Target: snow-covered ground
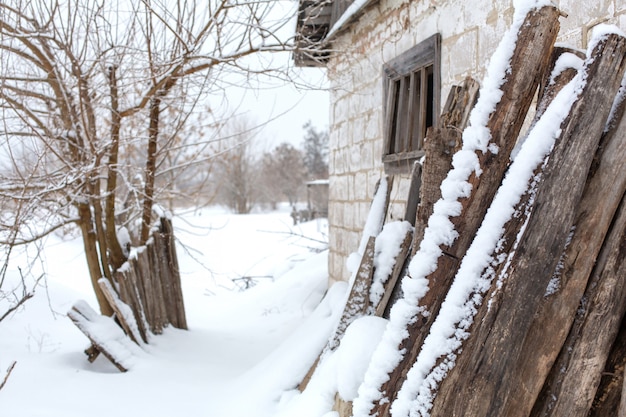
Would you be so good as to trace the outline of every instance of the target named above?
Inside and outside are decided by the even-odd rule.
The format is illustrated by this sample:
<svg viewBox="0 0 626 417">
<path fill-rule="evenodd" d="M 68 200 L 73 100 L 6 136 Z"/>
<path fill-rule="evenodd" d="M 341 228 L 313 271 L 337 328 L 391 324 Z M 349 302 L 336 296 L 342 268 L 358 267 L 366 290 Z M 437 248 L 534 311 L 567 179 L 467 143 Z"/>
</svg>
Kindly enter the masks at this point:
<svg viewBox="0 0 626 417">
<path fill-rule="evenodd" d="M 293 227 L 288 211 L 237 216 L 215 208 L 186 212 L 174 219 L 179 242 L 178 251 L 189 331 L 166 328 L 163 335 L 153 337 L 150 344 L 137 354 L 131 371 L 122 374 L 102 356 L 90 365 L 83 352 L 89 342 L 65 315 L 75 301 L 82 299 L 96 307 L 83 258 L 80 239 L 52 235 L 45 243 L 44 253 L 47 273 L 35 296 L 24 307 L 0 323 L 0 382 L 12 361 L 18 362 L 0 395 L 0 415 L 16 417 L 192 416 L 275 416 L 298 408 L 302 396 L 293 390 L 328 340 L 344 302 L 346 284 L 337 285 L 327 292 L 327 253 L 310 250 L 324 246 L 314 240 L 297 237 L 293 233 L 324 241 L 328 225 L 324 219 Z M 246 281 L 232 278 L 256 277 L 257 285 L 245 291 L 238 290 Z M 22 255 L 15 257 L 15 267 L 28 260 Z M 328 411 L 327 402 L 317 402 L 321 406 L 320 415 Z M 19 275 L 17 269 L 9 271 L 8 278 L 13 280 Z"/>
</svg>

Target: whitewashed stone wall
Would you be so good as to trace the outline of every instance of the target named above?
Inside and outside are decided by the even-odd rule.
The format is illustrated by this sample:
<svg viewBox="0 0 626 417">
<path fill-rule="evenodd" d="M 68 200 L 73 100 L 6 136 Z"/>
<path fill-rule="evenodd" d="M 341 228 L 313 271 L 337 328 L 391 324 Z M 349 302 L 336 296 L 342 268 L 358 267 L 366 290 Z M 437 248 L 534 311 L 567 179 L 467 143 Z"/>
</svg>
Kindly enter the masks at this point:
<svg viewBox="0 0 626 417">
<path fill-rule="evenodd" d="M 383 104 L 382 65 L 437 32 L 442 34 L 442 53 L 441 68 L 442 94 L 441 103 L 444 103 L 451 85 L 457 84 L 469 75 L 480 81 L 483 77 L 489 59 L 513 18 L 513 0 L 382 0 L 371 8 L 333 42 L 334 53 L 327 66 L 331 88 L 330 141 L 330 189 L 329 202 L 330 246 L 329 271 L 331 281 L 347 280 L 349 275 L 345 265 L 347 256 L 356 250 L 377 182 L 384 170 L 381 160 L 383 123 L 382 118 Z M 574 47 L 585 48 L 593 27 L 601 23 L 613 23 L 626 30 L 626 0 L 562 0 L 553 2 L 569 17 L 561 19 L 559 41 Z M 390 218 L 401 219 L 404 212 L 404 202 L 408 194 L 408 178 L 399 178 L 394 185 Z"/>
</svg>

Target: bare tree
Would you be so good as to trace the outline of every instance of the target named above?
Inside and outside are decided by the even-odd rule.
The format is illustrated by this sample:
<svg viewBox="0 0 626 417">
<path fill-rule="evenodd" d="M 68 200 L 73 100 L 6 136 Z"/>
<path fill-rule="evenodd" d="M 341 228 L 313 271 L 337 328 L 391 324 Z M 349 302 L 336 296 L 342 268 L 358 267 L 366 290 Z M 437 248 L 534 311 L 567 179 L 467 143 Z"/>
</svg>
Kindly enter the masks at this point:
<svg viewBox="0 0 626 417">
<path fill-rule="evenodd" d="M 275 203 L 285 198 L 293 208 L 302 196 L 306 177 L 306 170 L 302 151 L 287 143 L 283 143 L 276 147 L 273 151 L 264 154 L 262 162 L 262 188 L 265 190 L 269 200 Z"/>
<path fill-rule="evenodd" d="M 303 142 L 304 154 L 304 161 L 307 168 L 310 179 L 324 179 L 328 178 L 328 144 L 329 138 L 328 131 L 316 129 L 309 121 L 304 126 L 305 133 Z"/>
<path fill-rule="evenodd" d="M 275 8 L 284 7 L 284 2 L 216 0 L 140 0 L 96 2 L 47 0 L 37 1 L 8 0 L 0 4 L 0 106 L 1 118 L 0 197 L 4 211 L 1 228 L 15 232 L 11 239 L 2 236 L 2 243 L 8 245 L 24 244 L 34 241 L 67 224 L 76 224 L 81 231 L 89 272 L 102 313 L 110 315 L 112 311 L 96 283 L 99 278 L 109 276 L 127 259 L 115 234 L 123 218 L 130 226 L 139 218 L 139 244 L 147 240 L 151 224 L 152 208 L 164 189 L 171 188 L 175 178 L 210 156 L 213 137 L 192 141 L 181 138 L 198 103 L 209 95 L 222 94 L 227 86 L 270 71 L 257 63 L 266 53 L 293 50 L 292 41 L 281 37 L 281 32 L 291 20 Z M 219 118 L 208 112 L 203 120 L 210 125 L 220 125 Z M 13 206 L 19 206 L 19 213 L 12 211 Z"/>
<path fill-rule="evenodd" d="M 221 132 L 222 137 L 219 144 L 220 158 L 217 165 L 219 189 L 218 193 L 222 202 L 226 204 L 235 212 L 239 214 L 246 214 L 250 212 L 259 198 L 259 179 L 260 169 L 259 160 L 253 146 L 256 133 L 253 123 L 248 119 L 239 117 L 226 124 Z"/>
</svg>

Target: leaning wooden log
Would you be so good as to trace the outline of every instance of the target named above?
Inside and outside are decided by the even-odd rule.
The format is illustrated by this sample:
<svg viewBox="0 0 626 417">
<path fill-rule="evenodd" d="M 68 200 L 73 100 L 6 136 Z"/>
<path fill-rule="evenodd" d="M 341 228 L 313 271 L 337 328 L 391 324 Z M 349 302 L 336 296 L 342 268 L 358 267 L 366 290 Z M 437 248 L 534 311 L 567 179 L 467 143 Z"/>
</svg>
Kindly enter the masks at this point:
<svg viewBox="0 0 626 417">
<path fill-rule="evenodd" d="M 452 167 L 452 155 L 460 148 L 461 138 L 461 133 L 467 126 L 470 112 L 478 99 L 479 85 L 473 78 L 467 77 L 461 85 L 452 87 L 443 110 L 438 128 L 429 129 L 424 142 L 425 157 L 422 164 L 416 164 L 413 171 L 406 210 L 404 218 L 414 226 L 414 230 L 409 252 L 401 254 L 397 260 L 397 268 L 390 280 L 390 293 L 385 293 L 384 302 L 378 309 L 377 315 L 388 318 L 391 306 L 403 295 L 399 284 L 399 278 L 406 275 L 409 261 L 417 250 L 422 239 L 429 218 L 433 211 L 433 206 L 441 197 L 440 185 Z M 418 203 L 416 207 L 412 205 Z"/>
<path fill-rule="evenodd" d="M 527 172 L 525 168 L 519 169 L 516 165 L 510 168 L 509 177 L 503 183 L 499 193 L 506 196 L 520 192 L 519 200 L 506 203 L 516 205 L 511 208 L 511 217 L 502 224 L 495 224 L 491 221 L 495 216 L 489 218 L 489 228 L 502 231 L 497 245 L 495 245 L 489 261 L 482 266 L 482 271 L 477 276 L 484 282 L 489 282 L 502 274 L 511 253 L 515 252 L 521 230 L 526 223 L 536 196 L 537 187 L 543 171 L 541 160 L 546 157 L 551 145 L 550 137 L 558 132 L 559 126 L 547 126 L 555 122 L 540 124 L 540 117 L 558 93 L 575 75 L 576 71 L 569 71 L 570 63 L 559 64 L 567 75 L 552 72 L 552 77 L 556 78 L 546 88 L 538 107 L 544 110 L 535 114 L 535 119 L 532 123 L 533 128 L 529 134 L 533 137 L 529 146 L 534 150 L 530 152 L 526 148 L 523 152 L 523 158 L 528 159 L 531 154 L 535 154 L 534 172 Z M 456 378 L 464 377 L 459 371 L 459 366 L 449 370 L 446 380 L 438 390 L 438 396 L 443 399 L 448 395 L 457 396 L 458 392 L 451 393 L 447 391 L 454 387 Z M 523 177 L 527 183 L 525 191 L 519 188 L 516 192 L 510 187 Z M 451 359 L 442 356 L 432 370 L 445 366 L 446 361 Z M 478 251 L 483 251 L 487 243 L 477 236 L 474 243 L 482 248 Z M 562 102 L 557 104 L 558 110 L 551 113 L 548 119 L 553 121 L 563 106 Z M 477 322 L 482 322 L 485 312 L 483 307 L 474 319 Z M 479 299 L 485 294 L 475 289 L 471 298 Z M 463 350 L 472 350 L 471 338 L 463 344 Z M 506 202 L 507 198 L 499 197 L 498 204 Z M 574 68 L 579 68 L 582 64 L 574 63 Z M 502 212 L 504 207 L 499 207 L 498 211 Z M 572 94 L 570 89 L 565 95 Z M 475 303 L 469 302 L 468 306 Z M 487 227 L 483 225 L 481 229 Z"/>
<path fill-rule="evenodd" d="M 459 377 L 445 379 L 435 399 L 431 416 L 446 416 L 454 414 L 528 416 L 543 382 L 542 375 L 546 375 L 560 347 L 549 332 L 533 338 L 531 331 L 535 318 L 544 304 L 544 295 L 559 261 L 575 219 L 576 208 L 582 196 L 587 175 L 614 97 L 617 93 L 625 67 L 626 39 L 616 35 L 610 35 L 598 44 L 586 64 L 586 84 L 573 106 L 560 138 L 548 160 L 529 220 L 515 253 L 510 260 L 504 273 L 505 279 L 500 290 L 495 291 L 481 309 L 487 313 L 474 319 L 481 324 L 473 329 L 453 370 Z M 559 323 L 550 323 L 551 317 L 546 317 L 545 325 L 559 326 Z M 445 402 L 453 397 L 453 403 Z"/>
<path fill-rule="evenodd" d="M 462 257 L 470 244 L 494 196 L 509 163 L 509 156 L 522 125 L 541 77 L 547 66 L 549 57 L 558 31 L 558 10 L 551 6 L 532 11 L 525 17 L 525 23 L 519 26 L 514 51 L 509 63 L 510 70 L 500 88 L 502 94 L 484 127 L 491 132 L 491 139 L 485 149 L 475 149 L 474 154 L 481 171 L 480 175 L 475 171 L 468 174 L 468 182 L 472 188 L 468 196 L 459 198 L 460 212 L 449 218 L 459 236 L 451 243 L 444 243 L 440 246 L 441 254 L 437 256 L 437 266 L 435 271 L 427 274 L 428 289 L 420 298 L 421 290 L 407 296 L 397 302 L 392 311 L 391 321 L 407 321 L 407 334 L 397 348 L 401 362 L 394 365 L 381 387 L 369 387 L 383 394 L 374 399 L 373 408 L 369 410 L 370 415 L 388 416 L 389 408 L 402 384 L 407 371 L 414 362 L 445 297 Z M 423 287 L 410 281 L 423 277 L 407 277 L 402 284 L 416 289 Z M 475 109 L 479 108 L 482 98 L 486 104 L 494 98 L 489 95 L 485 98 L 481 94 Z M 417 255 L 412 261 L 410 268 L 420 260 Z M 448 177 L 460 175 L 453 170 Z M 394 316 L 394 310 L 398 310 L 398 320 Z M 473 151 L 468 143 L 467 153 Z M 407 311 L 411 311 L 411 317 L 407 317 Z M 441 206 L 442 211 L 450 206 Z"/>
<path fill-rule="evenodd" d="M 460 148 L 462 131 L 467 127 L 470 112 L 473 108 L 478 98 L 480 84 L 471 77 L 467 77 L 461 85 L 452 87 L 442 114 L 440 126 L 429 130 L 428 134 L 424 141 L 425 156 L 422 168 L 422 184 L 419 190 L 420 195 L 419 204 L 414 222 L 415 230 L 412 247 L 412 256 L 416 252 L 423 237 L 429 218 L 433 211 L 433 206 L 441 197 L 440 185 L 452 167 L 452 156 Z"/>
<path fill-rule="evenodd" d="M 591 410 L 605 367 L 609 353 L 620 329 L 626 308 L 626 264 L 624 260 L 626 256 L 626 198 L 622 198 L 621 212 L 613 225 L 588 284 L 575 315 L 576 319 L 553 367 L 546 385 L 530 416 L 587 416 Z M 587 253 L 581 253 L 580 257 L 586 257 Z"/>
<path fill-rule="evenodd" d="M 558 290 L 543 307 L 540 311 L 531 330 L 531 337 L 542 338 L 546 333 L 550 334 L 555 344 L 563 342 L 575 316 L 581 299 L 590 299 L 590 294 L 583 295 L 585 288 L 589 288 L 589 277 L 603 242 L 626 189 L 626 171 L 622 169 L 624 159 L 626 159 L 626 136 L 623 132 L 626 127 L 626 120 L 623 116 L 626 105 L 622 97 L 618 97 L 613 115 L 614 120 L 610 122 L 602 137 L 592 165 L 583 196 L 577 210 L 574 233 L 559 265 Z M 566 378 L 571 378 L 570 373 L 562 373 L 563 365 L 554 365 L 532 415 L 544 415 L 546 407 L 555 408 L 554 403 L 572 400 L 572 404 L 586 403 L 580 408 L 589 409 L 593 398 L 579 392 L 575 399 L 571 398 L 577 390 L 573 388 L 564 395 L 562 400 L 558 393 Z M 609 351 L 600 349 L 595 356 L 594 362 L 605 356 Z M 584 385 L 576 383 L 578 388 Z M 560 358 L 556 364 L 562 363 Z"/>
</svg>

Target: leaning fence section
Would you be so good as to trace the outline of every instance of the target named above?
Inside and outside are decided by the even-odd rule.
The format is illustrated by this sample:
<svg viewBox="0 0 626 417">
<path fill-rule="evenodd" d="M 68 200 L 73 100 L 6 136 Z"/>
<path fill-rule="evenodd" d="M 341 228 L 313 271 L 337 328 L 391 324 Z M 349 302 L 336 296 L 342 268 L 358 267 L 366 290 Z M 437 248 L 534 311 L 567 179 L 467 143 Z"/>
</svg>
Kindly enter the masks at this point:
<svg viewBox="0 0 626 417">
<path fill-rule="evenodd" d="M 161 217 L 158 226 L 153 229 L 151 236 L 146 245 L 133 250 L 127 262 L 113 274 L 112 282 L 105 278 L 99 279 L 99 285 L 115 313 L 115 317 L 105 317 L 98 314 L 82 301 L 77 302 L 68 313 L 69 317 L 90 340 L 92 344 L 86 351 L 91 362 L 102 352 L 120 371 L 126 371 L 132 362 L 127 359 L 133 355 L 133 350 L 149 342 L 151 335 L 161 334 L 164 328 L 171 326 L 181 329 L 187 329 L 187 325 L 172 223 L 170 217 Z M 114 341 L 108 336 L 115 334 Z"/>
</svg>

